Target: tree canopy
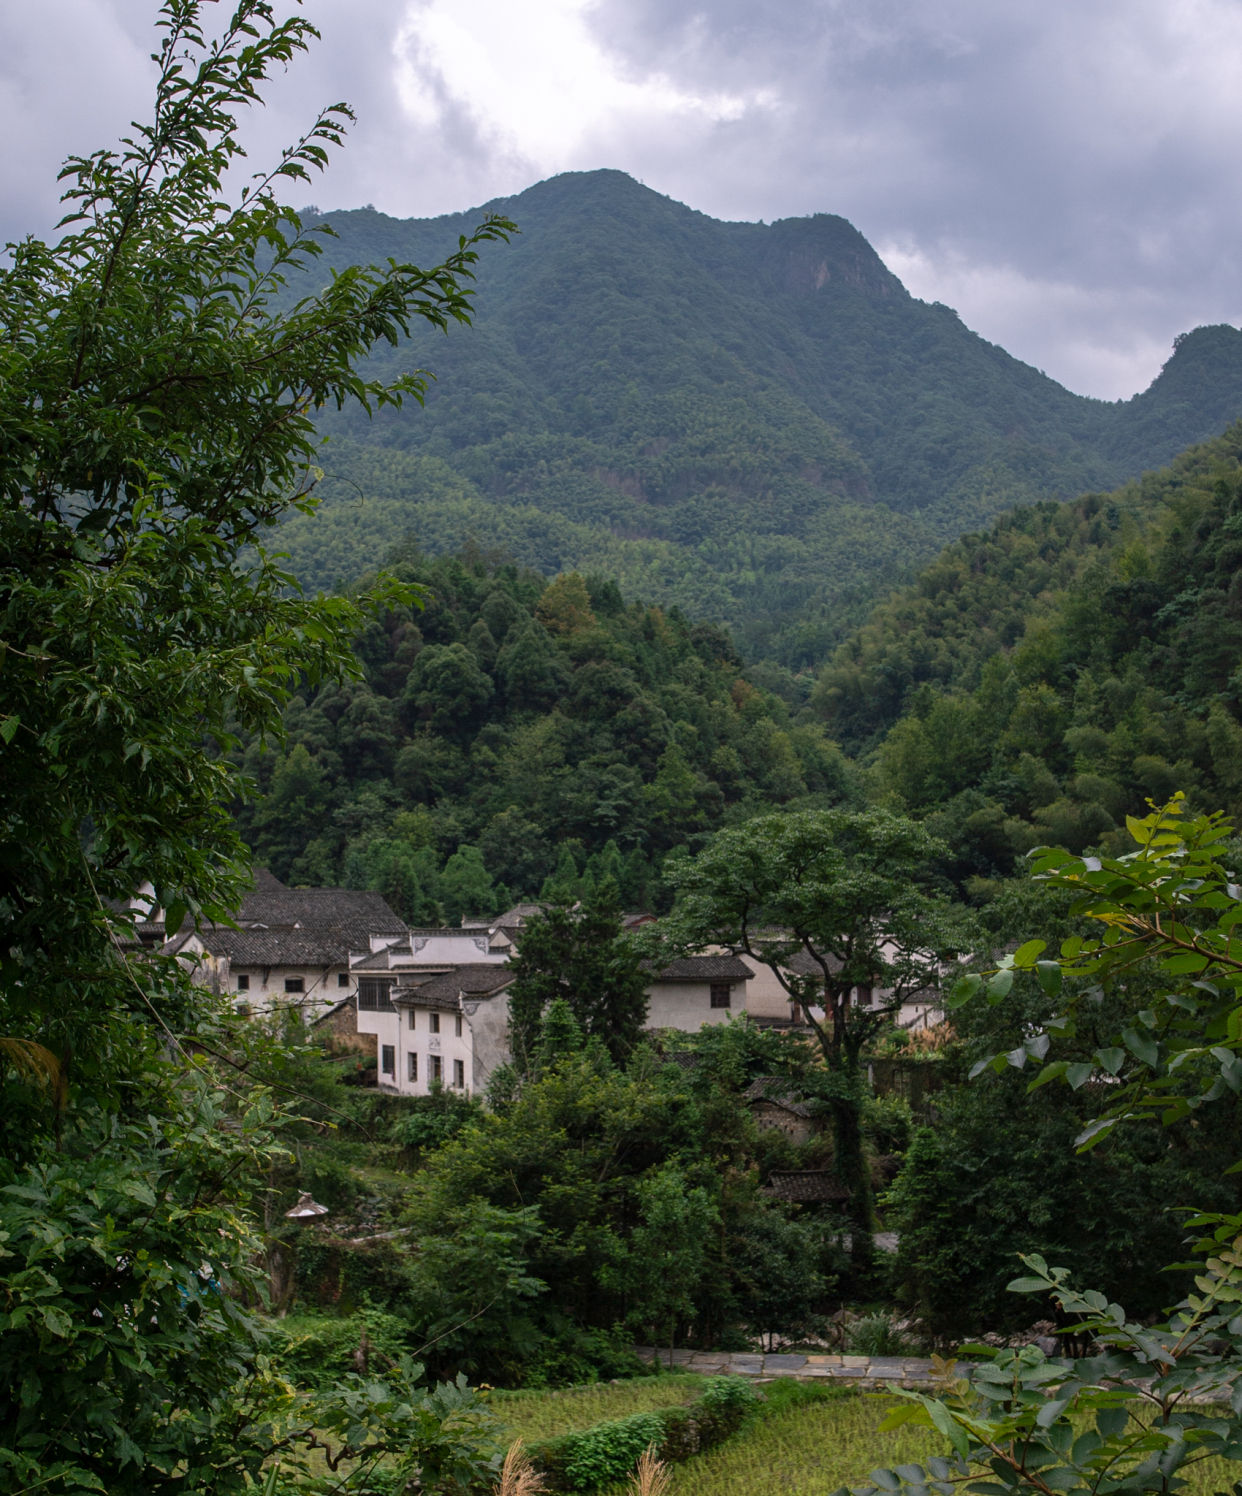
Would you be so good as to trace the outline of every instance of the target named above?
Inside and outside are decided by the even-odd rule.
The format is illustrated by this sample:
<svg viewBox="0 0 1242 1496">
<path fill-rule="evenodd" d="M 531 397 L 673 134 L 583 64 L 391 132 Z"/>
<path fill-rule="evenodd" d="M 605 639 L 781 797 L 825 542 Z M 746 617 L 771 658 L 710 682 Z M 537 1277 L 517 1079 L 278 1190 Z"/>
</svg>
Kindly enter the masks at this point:
<svg viewBox="0 0 1242 1496">
<path fill-rule="evenodd" d="M 263 546 L 271 527 L 291 509 L 314 509 L 317 410 L 354 401 L 372 410 L 423 397 L 424 377 L 364 378 L 356 367 L 379 341 L 400 341 L 417 320 L 440 329 L 468 320 L 476 247 L 512 228 L 492 218 L 431 271 L 404 262 L 344 271 L 314 295 L 291 301 L 285 285 L 321 247 L 275 190 L 323 165 L 350 115 L 335 105 L 234 203 L 224 196 L 225 171 L 240 160 L 236 115 L 316 34 L 305 19 L 278 20 L 263 0 L 242 0 L 215 40 L 204 35 L 201 0 L 166 0 L 153 115 L 121 146 L 66 163 L 66 233 L 53 244 L 23 240 L 0 275 L 0 617 L 4 696 L 0 728 L 0 1023 L 6 1067 L 0 1122 L 0 1231 L 5 1234 L 0 1463 L 23 1490 L 135 1492 L 250 1489 L 271 1456 L 286 1451 L 295 1485 L 315 1490 L 318 1478 L 293 1456 L 314 1427 L 341 1437 L 332 1457 L 366 1469 L 383 1454 L 476 1478 L 490 1466 L 471 1396 L 417 1391 L 407 1365 L 405 1412 L 356 1378 L 316 1408 L 262 1368 L 260 1233 L 249 1192 L 278 1154 L 279 1105 L 238 1066 L 205 1063 L 229 1043 L 223 1016 L 176 961 L 135 952 L 132 921 L 162 909 L 174 930 L 186 919 L 226 917 L 249 876 L 249 860 L 227 807 L 244 783 L 229 755 L 238 735 L 277 737 L 293 685 L 356 677 L 353 642 L 375 604 L 417 606 L 418 587 L 386 582 L 353 598 L 303 597 Z M 291 761 L 284 792 L 304 806 L 319 794 L 313 764 Z"/>
<path fill-rule="evenodd" d="M 943 848 L 920 824 L 879 810 L 836 809 L 757 817 L 741 827 L 719 833 L 697 857 L 674 862 L 669 875 L 678 893 L 674 909 L 658 929 L 673 951 L 694 951 L 721 947 L 748 955 L 768 966 L 811 1027 L 822 1050 L 829 1080 L 823 1091 L 835 1118 L 837 1174 L 850 1191 L 857 1254 L 864 1255 L 873 1221 L 871 1185 L 863 1160 L 861 1114 L 864 1085 L 859 1066 L 864 1047 L 917 994 L 933 1004 L 947 962 L 972 951 L 976 933 L 961 909 L 928 884 Z"/>
</svg>

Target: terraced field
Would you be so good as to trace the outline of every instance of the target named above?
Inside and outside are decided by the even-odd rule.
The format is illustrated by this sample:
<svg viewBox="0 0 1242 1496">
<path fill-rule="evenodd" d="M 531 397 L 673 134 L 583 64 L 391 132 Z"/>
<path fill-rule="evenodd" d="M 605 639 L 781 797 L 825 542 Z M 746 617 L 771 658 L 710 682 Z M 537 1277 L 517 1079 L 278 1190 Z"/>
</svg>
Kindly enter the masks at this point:
<svg viewBox="0 0 1242 1496">
<path fill-rule="evenodd" d="M 782 1380 L 763 1387 L 767 1399 L 760 1417 L 748 1430 L 710 1453 L 673 1469 L 671 1496 L 828 1496 L 843 1485 L 864 1483 L 873 1468 L 923 1460 L 927 1455 L 945 1452 L 943 1442 L 927 1431 L 906 1426 L 882 1433 L 878 1428 L 893 1400 L 888 1394 Z M 497 1394 L 494 1407 L 514 1436 L 532 1441 L 588 1427 L 603 1420 L 692 1401 L 702 1389 L 703 1377 L 676 1374 L 568 1392 Z M 1242 1474 L 1242 1466 L 1215 1460 L 1190 1468 L 1184 1496 L 1206 1496 L 1230 1490 Z"/>
</svg>

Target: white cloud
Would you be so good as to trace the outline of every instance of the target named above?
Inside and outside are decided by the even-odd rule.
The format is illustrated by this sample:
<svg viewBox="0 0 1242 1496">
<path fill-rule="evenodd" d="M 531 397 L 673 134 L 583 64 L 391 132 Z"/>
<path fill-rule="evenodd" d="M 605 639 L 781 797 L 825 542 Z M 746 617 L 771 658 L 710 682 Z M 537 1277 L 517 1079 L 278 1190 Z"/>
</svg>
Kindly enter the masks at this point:
<svg viewBox="0 0 1242 1496">
<path fill-rule="evenodd" d="M 950 253 L 937 258 L 913 246 L 876 245 L 883 261 L 917 298 L 951 305 L 969 327 L 1010 352 L 1021 346 L 1021 358 L 1073 390 L 1105 399 L 1126 398 L 1146 385 L 1170 354 L 1172 338 L 1146 332 L 1143 317 L 1135 318 L 1136 293 L 1110 295 L 1066 282 L 1034 279 L 1012 266 L 980 265 Z M 1159 298 L 1153 293 L 1146 298 L 1148 317 L 1159 317 Z"/>
<path fill-rule="evenodd" d="M 423 0 L 408 7 L 394 43 L 397 94 L 407 123 L 415 130 L 436 130 L 446 122 L 450 104 L 469 116 L 480 137 L 490 142 L 507 189 L 556 172 L 614 163 L 599 159 L 598 153 L 630 155 L 625 145 L 672 129 L 686 145 L 688 132 L 742 119 L 750 110 L 771 107 L 771 91 L 678 87 L 659 69 L 628 77 L 591 31 L 589 0 Z M 444 207 L 465 207 L 459 198 Z"/>
</svg>

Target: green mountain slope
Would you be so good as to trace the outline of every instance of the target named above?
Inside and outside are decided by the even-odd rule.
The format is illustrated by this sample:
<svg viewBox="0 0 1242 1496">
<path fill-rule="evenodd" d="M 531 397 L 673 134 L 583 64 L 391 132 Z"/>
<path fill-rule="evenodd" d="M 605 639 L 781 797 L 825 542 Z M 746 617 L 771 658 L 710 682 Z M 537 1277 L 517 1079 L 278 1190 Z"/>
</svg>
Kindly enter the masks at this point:
<svg viewBox="0 0 1242 1496">
<path fill-rule="evenodd" d="M 1242 812 L 1242 422 L 1218 438 L 1191 449 L 1170 466 L 1109 494 L 1092 494 L 1066 505 L 1047 503 L 1004 516 L 988 534 L 967 536 L 946 549 L 913 586 L 899 590 L 843 645 L 821 678 L 813 701 L 833 734 L 870 762 L 870 792 L 891 805 L 932 817 L 961 855 L 960 877 L 1007 875 L 1017 854 L 1048 841 L 1079 849 L 1117 836 L 1125 818 L 1181 789 L 1202 806 Z"/>
<path fill-rule="evenodd" d="M 258 861 L 296 883 L 378 888 L 408 919 L 425 924 L 499 910 L 552 884 L 572 887 L 611 874 L 631 907 L 658 900 L 661 861 L 675 846 L 698 845 L 709 831 L 779 805 L 815 804 L 847 792 L 850 770 L 815 722 L 794 723 L 785 699 L 742 675 L 741 662 L 725 631 L 649 607 L 625 604 L 614 582 L 568 574 L 554 582 L 478 553 L 428 560 L 411 547 L 393 559 L 397 575 L 427 584 L 433 596 L 425 611 L 395 610 L 371 624 L 357 645 L 366 679 L 300 694 L 286 712 L 287 743 L 278 756 L 250 743 L 243 760 L 261 795 L 237 809 L 238 822 Z"/>
<path fill-rule="evenodd" d="M 1152 388 L 1124 405 L 1079 398 L 968 330 L 952 310 L 912 299 L 854 227 L 829 214 L 766 225 L 719 222 L 650 191 L 617 171 L 566 174 L 492 205 L 521 224 L 520 238 L 482 253 L 476 326 L 379 354 L 385 369 L 426 366 L 438 377 L 427 406 L 376 418 L 329 415 L 324 515 L 291 522 L 285 537 L 297 570 L 316 585 L 355 572 L 412 529 L 430 549 L 457 546 L 470 534 L 548 572 L 564 566 L 604 566 L 647 597 L 731 622 L 751 653 L 774 653 L 795 666 L 817 658 L 880 585 L 902 578 L 946 541 L 1017 504 L 1110 485 L 1169 458 L 1242 414 L 1242 332 L 1204 327 L 1184 338 Z M 321 266 L 394 257 L 428 264 L 446 253 L 483 210 L 431 220 L 395 220 L 367 209 L 326 215 L 336 233 Z M 448 497 L 444 469 L 425 466 L 434 457 L 469 484 Z M 311 538 L 335 509 L 331 547 Z"/>
</svg>

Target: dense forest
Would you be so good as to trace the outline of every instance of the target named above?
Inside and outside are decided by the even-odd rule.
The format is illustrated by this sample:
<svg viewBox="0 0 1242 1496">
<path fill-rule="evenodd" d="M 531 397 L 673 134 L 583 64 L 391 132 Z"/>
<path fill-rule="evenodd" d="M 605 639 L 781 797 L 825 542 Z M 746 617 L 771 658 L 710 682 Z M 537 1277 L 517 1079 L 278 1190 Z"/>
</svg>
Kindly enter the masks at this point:
<svg viewBox="0 0 1242 1496">
<path fill-rule="evenodd" d="M 692 624 L 678 611 L 625 603 L 615 582 L 569 573 L 549 585 L 537 574 L 475 552 L 427 561 L 410 548 L 393 556 L 393 573 L 430 589 L 426 610 L 393 609 L 371 624 L 357 645 L 366 680 L 297 697 L 286 714 L 287 743 L 277 756 L 251 746 L 243 762 L 264 793 L 237 813 L 256 857 L 289 882 L 378 888 L 406 918 L 422 923 L 495 912 L 515 898 L 614 876 L 630 905 L 661 904 L 659 865 L 667 852 L 773 805 L 807 804 L 844 794 L 847 763 L 817 722 L 795 722 L 780 687 L 796 697 L 808 687 L 777 668 L 746 672 L 726 632 L 711 624 Z"/>
<path fill-rule="evenodd" d="M 472 536 L 548 576 L 571 569 L 614 577 L 625 594 L 730 625 L 747 659 L 774 658 L 796 669 L 820 662 L 883 589 L 908 578 L 944 544 L 1016 505 L 1111 486 L 1220 431 L 1242 412 L 1242 333 L 1223 325 L 1184 335 L 1150 390 L 1117 405 L 1076 396 L 967 329 L 951 309 L 914 300 L 850 223 L 828 214 L 770 224 L 718 223 L 613 171 L 559 175 L 497 205 L 522 229 L 511 244 L 483 248 L 473 329 L 442 337 L 428 331 L 373 356 L 369 368 L 387 378 L 419 364 L 435 374 L 425 410 L 325 413 L 321 513 L 289 518 L 283 537 L 298 575 L 314 587 L 357 579 L 411 532 L 430 556 L 455 551 Z M 363 208 L 306 219 L 333 227 L 317 272 L 376 257 L 428 263 L 449 250 L 483 209 L 433 220 L 397 220 Z"/>
<path fill-rule="evenodd" d="M 409 543 L 389 555 L 397 576 L 424 583 L 433 595 L 425 612 L 388 612 L 358 643 L 366 681 L 300 697 L 287 715 L 288 744 L 278 756 L 251 748 L 244 762 L 264 793 L 238 815 L 258 858 L 292 881 L 382 887 L 411 918 L 489 911 L 501 901 L 612 872 L 629 904 L 662 907 L 661 863 L 667 853 L 767 808 L 868 800 L 929 820 L 954 853 L 944 875 L 960 891 L 985 897 L 991 880 L 1013 876 L 1020 855 L 1041 842 L 1110 845 L 1125 817 L 1181 788 L 1205 804 L 1234 806 L 1242 795 L 1242 732 L 1237 674 L 1242 622 L 1236 579 L 1242 520 L 1242 425 L 1114 492 L 1022 507 L 949 546 L 913 585 L 895 591 L 838 649 L 818 677 L 770 663 L 746 666 L 725 629 L 625 599 L 614 581 L 565 573 L 550 585 L 536 572 L 478 548 L 430 559 Z"/>
<path fill-rule="evenodd" d="M 988 534 L 967 536 L 947 549 L 913 586 L 898 591 L 840 648 L 815 687 L 814 714 L 866 770 L 871 797 L 930 820 L 958 851 L 960 879 L 1010 876 L 1016 856 L 1041 843 L 1122 849 L 1124 818 L 1180 789 L 1201 805 L 1239 809 L 1242 763 L 1238 662 L 1242 649 L 1242 464 L 1242 425 L 1220 437 L 1191 449 L 1168 468 L 1109 494 L 1091 494 L 1066 505 L 1042 504 L 1003 517 Z"/>
<path fill-rule="evenodd" d="M 382 519 L 338 593 L 303 593 L 253 542 L 306 503 L 321 445 L 307 411 L 357 402 L 387 411 L 420 387 L 399 374 L 407 328 L 468 319 L 471 274 L 517 229 L 495 217 L 428 273 L 394 259 L 342 273 L 291 305 L 309 252 L 273 188 L 321 166 L 349 110 L 330 107 L 231 210 L 221 177 L 241 149 L 234 113 L 317 37 L 310 22 L 249 0 L 204 35 L 205 0 L 180 0 L 162 12 L 153 125 L 64 167 L 70 213 L 57 244 L 25 239 L 0 275 L 0 610 L 5 693 L 0 721 L 0 1242 L 0 1486 L 56 1493 L 309 1496 L 533 1490 L 494 1390 L 649 1376 L 633 1345 L 812 1346 L 894 1357 L 990 1335 L 993 1405 L 1022 1380 L 1023 1451 L 1042 1491 L 1077 1489 L 1088 1466 L 1119 1487 L 1175 1486 L 1188 1447 L 1242 1458 L 1242 1417 L 1211 1396 L 1242 1381 L 1236 1135 L 1242 1084 L 1241 904 L 1228 826 L 1171 809 L 1130 825 L 1144 858 L 1112 861 L 1125 809 L 1181 785 L 1197 810 L 1242 795 L 1236 679 L 1242 427 L 1117 492 L 1026 508 L 959 543 L 827 657 L 808 634 L 804 668 L 744 661 L 718 611 L 631 589 L 626 570 L 531 561 L 516 532 L 414 539 Z M 930 330 L 911 379 L 956 349 L 997 375 L 980 385 L 963 362 L 902 430 L 943 437 L 940 498 L 955 503 L 986 458 L 1009 504 L 1026 492 L 1008 461 L 1026 452 L 1034 494 L 1119 455 L 1076 442 L 1102 414 L 965 335 L 949 313 L 910 304 L 848 225 L 720 226 L 665 204 L 704 270 L 690 286 L 719 336 L 682 326 L 683 373 L 641 383 L 644 339 L 676 317 L 678 278 L 619 263 L 655 199 L 608 172 L 537 189 L 526 207 L 589 191 L 630 193 L 632 238 L 587 236 L 564 253 L 605 257 L 599 319 L 585 319 L 532 213 L 515 259 L 546 293 L 520 339 L 481 317 L 476 366 L 508 381 L 504 400 L 434 402 L 425 427 L 380 420 L 372 455 L 427 465 L 450 504 L 527 493 L 537 514 L 571 513 L 623 413 L 648 469 L 602 484 L 637 504 L 692 505 L 723 452 L 739 480 L 704 501 L 704 527 L 736 509 L 746 539 L 764 512 L 855 500 L 878 537 L 936 485 L 878 415 L 869 448 L 842 413 L 812 409 L 780 297 L 872 298 L 893 313 L 893 348 Z M 237 912 L 259 859 L 291 882 L 378 889 L 412 921 L 446 921 L 538 894 L 510 971 L 512 1053 L 468 1096 L 462 1070 L 418 1097 L 375 1086 L 344 1007 L 311 1031 L 299 996 L 261 1011 L 204 980 L 181 936 Z M 737 1435 L 758 1403 L 740 1379 L 717 1379 L 691 1404 L 576 1431 L 551 1489 L 602 1490 L 644 1458 L 643 1490 L 663 1485 L 661 1464 Z M 781 1033 L 734 1012 L 696 1032 L 647 1030 L 650 965 L 713 947 L 741 948 L 782 974 L 806 1022 Z M 1147 1383 L 1151 1361 L 1108 1359 L 1120 1394 L 1084 1386 L 1081 1363 L 1043 1359 L 1051 1277 L 1034 1281 L 1038 1305 L 1004 1291 L 1020 1251 L 1124 1299 L 1133 1324 L 1053 1309 L 1081 1343 L 1125 1337 L 1177 1370 Z M 1200 421 L 1209 405 L 1163 400 L 1112 410 L 1112 436 Z M 733 276 L 733 306 L 773 333 L 763 379 L 739 358 L 719 289 Z M 752 640 L 774 639 L 805 602 L 847 616 L 825 589 L 766 615 L 751 566 Z M 1153 1323 L 1190 1278 L 1209 1285 L 1192 1336 Z M 1216 329 L 1189 339 L 1161 378 L 1175 383 L 1239 337 Z M 901 999 L 942 988 L 943 1021 L 913 1033 L 896 1023 Z M 1181 1421 L 1129 1434 L 1135 1377 Z M 1035 880 L 1016 856 L 1036 837 L 1098 847 L 1099 864 L 1050 848 Z M 1202 1273 L 1187 1270 L 1184 1208 L 1216 1234 Z M 569 435 L 544 377 L 555 366 L 585 399 Z M 624 397 L 597 413 L 579 361 L 589 353 Z M 905 1464 L 872 1480 L 927 1496 L 927 1472 Z M 1087 1151 L 1129 1106 L 1161 1117 Z M 1100 872 L 1111 907 L 1082 913 L 1082 880 Z M 1124 948 L 1099 937 L 1099 918 L 1128 921 Z M 667 407 L 691 434 L 680 448 L 656 420 Z M 835 579 L 861 606 L 864 567 Z M 1082 1393 L 1103 1411 L 1084 1445 Z M 173 941 L 143 943 L 156 908 Z M 630 928 L 626 906 L 668 915 Z"/>
</svg>

